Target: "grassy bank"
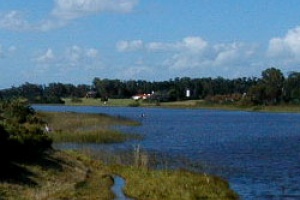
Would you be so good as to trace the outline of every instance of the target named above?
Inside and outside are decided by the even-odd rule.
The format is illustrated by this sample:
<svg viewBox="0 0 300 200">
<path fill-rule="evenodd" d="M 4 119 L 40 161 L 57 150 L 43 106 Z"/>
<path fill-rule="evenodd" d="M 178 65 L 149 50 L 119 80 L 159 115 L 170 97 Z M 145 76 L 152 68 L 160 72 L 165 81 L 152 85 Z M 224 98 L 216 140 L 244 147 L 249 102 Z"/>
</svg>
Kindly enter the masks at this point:
<svg viewBox="0 0 300 200">
<path fill-rule="evenodd" d="M 56 142 L 65 142 L 88 143 L 112 143 L 123 142 L 129 139 L 140 139 L 140 136 L 132 134 L 125 134 L 115 130 L 111 130 L 111 126 L 120 125 L 139 125 L 139 123 L 134 121 L 129 120 L 121 117 L 114 117 L 102 114 L 88 114 L 68 112 L 63 113 L 47 112 L 49 113 L 43 112 L 38 114 L 42 118 L 47 122 L 51 130 L 49 136 Z"/>
<path fill-rule="evenodd" d="M 147 101 L 137 101 L 130 99 L 109 99 L 107 103 L 105 104 L 98 99 L 92 99 L 82 98 L 80 102 L 72 102 L 71 99 L 65 99 L 66 105 L 70 105 L 93 106 L 122 106 L 124 107 L 129 106 L 134 107 L 138 106 L 151 107 L 157 107 L 157 106 L 165 108 L 186 108 L 201 109 L 224 110 L 243 111 L 266 112 L 291 112 L 300 113 L 300 105 L 284 104 L 273 106 L 244 106 L 236 104 L 232 104 L 228 103 L 229 104 L 208 103 L 203 100 L 187 100 L 183 101 L 165 102 L 159 102 L 159 103 Z"/>
<path fill-rule="evenodd" d="M 82 157 L 58 151 L 52 151 L 34 162 L 14 165 L 17 170 L 11 172 L 10 178 L 1 179 L 0 186 L 0 199 L 11 200 L 41 200 L 78 199 L 113 199 L 113 195 L 110 190 L 110 187 L 113 183 L 112 179 L 107 176 L 110 172 L 108 168 L 100 163 L 95 163 Z"/>
<path fill-rule="evenodd" d="M 51 151 L 41 159 L 34 163 L 18 165 L 19 169 L 17 176 L 23 178 L 13 180 L 9 179 L 5 180 L 2 179 L 0 183 L 0 199 L 11 200 L 61 200 L 70 199 L 74 200 L 95 199 L 113 199 L 114 195 L 110 189 L 113 184 L 112 175 L 117 174 L 126 179 L 126 186 L 125 193 L 129 196 L 135 199 L 147 199 L 151 200 L 160 199 L 178 199 L 182 200 L 205 199 L 218 199 L 222 200 L 238 198 L 235 193 L 231 190 L 226 182 L 218 178 L 184 171 L 161 171 L 151 170 L 144 168 L 138 168 L 130 166 L 111 166 L 105 165 L 100 161 L 94 160 L 87 156 L 76 152 L 71 152 Z"/>
<path fill-rule="evenodd" d="M 160 199 L 169 200 L 179 199 L 182 200 L 205 199 L 214 199 L 227 200 L 238 199 L 237 195 L 230 189 L 228 183 L 221 179 L 217 177 L 209 176 L 202 174 L 197 174 L 182 170 L 173 171 L 161 170 L 149 170 L 144 168 L 126 167 L 121 167 L 119 166 L 114 168 L 114 171 L 124 177 L 127 181 L 127 185 L 125 189 L 126 194 L 137 199 L 162 200 Z"/>
<path fill-rule="evenodd" d="M 42 156 L 29 162 L 13 163 L 6 167 L 0 166 L 0 200 L 57 200 L 70 199 L 74 200 L 78 199 L 82 200 L 87 199 L 114 199 L 114 194 L 110 191 L 113 184 L 113 175 L 116 174 L 126 179 L 126 186 L 125 193 L 129 196 L 135 199 L 147 199 L 151 200 L 160 199 L 185 199 L 189 200 L 198 199 L 238 199 L 237 195 L 231 190 L 227 182 L 219 178 L 202 174 L 183 171 L 153 170 L 147 167 L 148 159 L 148 155 L 142 153 L 138 150 L 133 156 L 132 163 L 122 163 L 106 164 L 95 156 L 92 152 L 81 153 L 72 151 L 64 152 L 56 150 L 51 150 Z M 120 124 L 129 125 L 135 125 L 139 124 L 126 119 L 112 117 L 104 115 L 69 113 L 38 113 L 44 120 L 48 122 L 53 131 L 49 134 L 58 141 L 63 140 L 54 135 L 67 135 L 63 141 L 70 141 L 68 134 L 81 135 L 75 138 L 76 142 L 87 142 L 80 137 L 89 134 L 92 128 L 93 131 L 103 130 L 105 136 L 113 133 L 108 129 L 112 125 Z M 97 135 L 88 142 L 106 142 L 104 141 L 97 141 Z M 125 157 L 117 160 L 129 160 Z"/>
<path fill-rule="evenodd" d="M 130 99 L 110 99 L 106 102 L 102 102 L 100 99 L 88 98 L 82 98 L 78 100 L 80 101 L 72 101 L 72 99 L 66 98 L 67 99 L 62 99 L 64 100 L 66 105 L 72 105 L 78 106 L 76 105 L 84 106 L 128 106 L 134 102 L 134 100 Z"/>
</svg>

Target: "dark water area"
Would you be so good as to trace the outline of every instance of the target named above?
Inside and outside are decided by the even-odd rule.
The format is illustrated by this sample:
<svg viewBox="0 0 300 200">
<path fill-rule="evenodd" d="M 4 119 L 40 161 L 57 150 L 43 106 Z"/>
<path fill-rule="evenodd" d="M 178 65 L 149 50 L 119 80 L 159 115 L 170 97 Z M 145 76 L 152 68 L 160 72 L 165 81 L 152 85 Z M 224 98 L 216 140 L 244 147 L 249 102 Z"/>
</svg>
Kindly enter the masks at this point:
<svg viewBox="0 0 300 200">
<path fill-rule="evenodd" d="M 37 110 L 67 112 L 65 111 L 95 113 L 105 113 L 118 116 L 124 116 L 142 122 L 142 126 L 134 127 L 116 127 L 126 132 L 137 133 L 145 135 L 145 139 L 141 141 L 132 141 L 121 144 L 104 146 L 107 148 L 122 148 L 126 149 L 138 144 L 148 151 L 159 152 L 165 155 L 170 155 L 174 158 L 186 158 L 190 162 L 174 162 L 175 167 L 186 167 L 220 176 L 228 180 L 232 188 L 244 199 L 281 200 L 300 199 L 300 114 L 284 113 L 270 113 L 204 110 L 178 109 L 146 108 L 110 107 L 79 107 L 57 106 L 32 106 Z M 93 145 L 93 149 L 101 146 L 101 145 Z"/>
</svg>

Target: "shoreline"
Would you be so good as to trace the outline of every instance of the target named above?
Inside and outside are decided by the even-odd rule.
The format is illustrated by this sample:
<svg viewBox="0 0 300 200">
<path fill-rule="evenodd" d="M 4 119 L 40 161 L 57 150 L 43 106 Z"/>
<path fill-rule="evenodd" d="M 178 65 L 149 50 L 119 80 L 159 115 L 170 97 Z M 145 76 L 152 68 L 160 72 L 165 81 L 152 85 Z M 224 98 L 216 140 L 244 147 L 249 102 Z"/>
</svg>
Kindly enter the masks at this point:
<svg viewBox="0 0 300 200">
<path fill-rule="evenodd" d="M 238 199 L 238 195 L 230 187 L 228 181 L 215 176 L 198 173 L 182 170 L 166 170 L 150 169 L 147 165 L 147 155 L 142 150 L 132 155 L 132 164 L 106 164 L 92 155 L 93 152 L 83 152 L 71 150 L 64 150 L 52 149 L 38 161 L 33 163 L 23 163 L 19 165 L 25 171 L 19 175 L 25 177 L 36 185 L 21 184 L 7 181 L 0 181 L 0 193 L 3 198 L 8 199 L 16 199 L 21 196 L 23 200 L 30 199 L 82 199 L 86 198 L 93 199 L 114 199 L 114 195 L 111 189 L 113 182 L 110 177 L 114 174 L 124 178 L 126 185 L 124 189 L 124 194 L 128 197 L 135 199 L 147 199 L 151 200 L 160 199 L 181 199 L 186 200 L 203 198 L 208 199 L 222 199 L 234 200 Z M 61 131 L 49 133 L 50 134 L 60 134 L 74 128 L 74 120 L 89 121 L 89 123 L 84 123 L 75 128 L 82 129 L 82 125 L 89 126 L 95 122 L 87 119 L 92 117 L 93 121 L 95 116 L 75 113 L 52 113 L 45 118 L 52 126 L 56 123 L 55 127 L 62 121 L 58 115 L 64 119 L 69 121 L 63 121 L 63 123 L 72 122 L 69 127 L 61 127 Z M 133 122 L 122 119 L 123 120 L 105 115 L 98 119 L 107 127 L 109 124 L 122 123 L 129 125 Z M 42 113 L 44 117 L 48 113 Z M 75 117 L 70 116 L 75 114 Z"/>
<path fill-rule="evenodd" d="M 105 107 L 134 107 L 157 108 L 164 108 L 169 109 L 167 108 L 180 109 L 200 109 L 217 110 L 234 111 L 257 112 L 285 113 L 300 113 L 300 105 L 289 104 L 273 105 L 266 105 L 246 106 L 234 104 L 226 104 L 212 103 L 208 103 L 203 100 L 189 100 L 169 102 L 152 103 L 140 101 L 136 101 L 131 99 L 109 99 L 105 104 L 98 99 L 90 99 L 82 98 L 80 103 L 72 103 L 70 99 L 64 99 L 65 104 L 35 104 L 33 105 L 50 106 L 61 106 L 59 105 L 68 106 L 82 106 Z"/>
</svg>

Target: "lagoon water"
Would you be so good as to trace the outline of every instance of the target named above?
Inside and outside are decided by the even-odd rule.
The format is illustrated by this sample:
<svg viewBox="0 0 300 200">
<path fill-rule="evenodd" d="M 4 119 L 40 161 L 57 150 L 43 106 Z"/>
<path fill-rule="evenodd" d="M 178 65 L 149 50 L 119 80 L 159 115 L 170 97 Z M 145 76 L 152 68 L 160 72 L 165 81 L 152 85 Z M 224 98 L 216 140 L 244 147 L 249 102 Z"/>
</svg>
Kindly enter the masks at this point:
<svg viewBox="0 0 300 200">
<path fill-rule="evenodd" d="M 105 113 L 113 115 L 128 117 L 142 122 L 142 126 L 134 127 L 118 127 L 126 132 L 135 133 L 139 133 L 145 135 L 145 139 L 141 141 L 132 141 L 117 145 L 110 145 L 114 148 L 129 148 L 137 144 L 149 151 L 158 152 L 164 155 L 169 155 L 174 158 L 178 158 L 179 162 L 174 162 L 172 167 L 185 167 L 217 175 L 222 177 L 229 181 L 231 187 L 240 195 L 242 199 L 258 199 L 289 200 L 300 199 L 300 114 L 282 113 L 270 113 L 227 111 L 180 109 L 146 108 L 112 107 L 80 107 L 58 106 L 33 106 L 36 110 L 53 111 L 64 111 L 95 113 Z M 144 113 L 144 117 L 140 116 Z"/>
</svg>

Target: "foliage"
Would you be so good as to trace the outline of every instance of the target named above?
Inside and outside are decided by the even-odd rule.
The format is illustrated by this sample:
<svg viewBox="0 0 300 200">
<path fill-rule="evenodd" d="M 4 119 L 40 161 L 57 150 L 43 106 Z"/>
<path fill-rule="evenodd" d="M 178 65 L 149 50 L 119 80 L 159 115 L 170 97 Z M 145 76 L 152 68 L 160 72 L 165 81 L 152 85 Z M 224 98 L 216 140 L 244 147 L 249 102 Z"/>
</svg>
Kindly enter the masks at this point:
<svg viewBox="0 0 300 200">
<path fill-rule="evenodd" d="M 256 104 L 269 104 L 267 105 L 278 104 L 282 99 L 282 95 L 283 87 L 285 79 L 282 73 L 279 69 L 274 68 L 270 68 L 265 70 L 262 72 L 262 78 L 258 83 L 258 84 L 253 86 L 249 89 L 249 93 L 251 97 L 251 101 L 255 103 Z"/>
<path fill-rule="evenodd" d="M 0 114 L 1 112 L 0 129 L 1 148 L 0 154 L 8 160 L 11 161 L 16 159 L 20 159 L 29 158 L 38 155 L 51 148 L 52 140 L 46 135 L 45 135 L 42 127 L 43 123 L 42 119 L 37 118 L 33 109 L 24 102 L 20 101 L 6 101 L 0 103 Z"/>
<path fill-rule="evenodd" d="M 57 83 L 51 83 L 47 86 L 43 85 L 38 85 L 26 83 L 18 87 L 14 87 L 0 91 L 0 97 L 4 99 L 20 98 L 24 98 L 33 103 L 64 103 L 61 98 L 71 98 L 75 100 L 90 96 L 86 94 L 92 93 L 94 97 L 99 98 L 105 102 L 109 99 L 115 98 L 122 99 L 130 98 L 134 95 L 141 94 L 152 94 L 151 99 L 159 104 L 159 102 L 206 99 L 219 98 L 230 95 L 240 95 L 248 94 L 242 100 L 244 104 L 255 105 L 275 105 L 283 102 L 288 103 L 296 103 L 300 101 L 300 90 L 298 86 L 300 83 L 300 72 L 293 72 L 286 77 L 283 74 L 279 69 L 274 68 L 270 68 L 262 71 L 260 78 L 254 77 L 243 77 L 232 79 L 226 79 L 221 77 L 213 78 L 201 78 L 177 77 L 168 81 L 152 82 L 141 80 L 134 80 L 122 81 L 118 79 L 102 79 L 96 76 L 90 85 L 77 85 Z M 186 96 L 186 90 L 190 90 L 190 96 Z"/>
</svg>

